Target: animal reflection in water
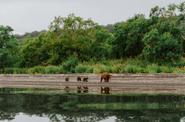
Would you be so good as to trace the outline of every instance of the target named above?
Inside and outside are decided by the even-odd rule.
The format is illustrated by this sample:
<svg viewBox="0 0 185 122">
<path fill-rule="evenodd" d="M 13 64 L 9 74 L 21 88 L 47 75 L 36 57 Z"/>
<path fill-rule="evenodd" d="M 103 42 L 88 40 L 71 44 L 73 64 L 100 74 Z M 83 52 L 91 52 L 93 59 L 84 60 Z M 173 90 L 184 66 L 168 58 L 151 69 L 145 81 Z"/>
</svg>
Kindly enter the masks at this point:
<svg viewBox="0 0 185 122">
<path fill-rule="evenodd" d="M 69 86 L 65 86 L 64 91 L 67 93 L 69 93 L 70 89 Z M 67 82 L 69 82 L 69 77 L 66 77 L 65 80 Z"/>
<path fill-rule="evenodd" d="M 101 77 L 100 81 L 101 83 L 104 82 L 108 83 L 111 77 L 112 76 L 108 73 L 104 73 L 106 74 L 102 74 Z M 110 88 L 108 87 L 101 87 L 101 94 L 110 94 Z"/>
<path fill-rule="evenodd" d="M 78 86 L 77 89 L 77 93 L 88 93 L 88 86 L 85 86 L 81 87 L 83 86 Z M 78 76 L 77 79 L 78 82 L 88 82 L 88 77 L 82 77 Z"/>
<path fill-rule="evenodd" d="M 109 74 L 109 73 L 105 73 L 101 75 L 100 82 L 103 83 L 103 82 L 108 83 L 110 80 L 112 75 Z M 89 91 L 88 86 L 79 86 L 81 85 L 77 86 L 77 93 L 88 93 Z M 101 87 L 101 94 L 110 94 L 110 88 L 108 87 Z M 88 82 L 88 77 L 84 76 L 86 77 L 78 76 L 77 78 L 77 82 Z M 68 94 L 70 90 L 70 89 L 67 85 L 64 89 Z M 65 80 L 67 82 L 69 82 L 69 77 L 66 77 Z"/>
</svg>

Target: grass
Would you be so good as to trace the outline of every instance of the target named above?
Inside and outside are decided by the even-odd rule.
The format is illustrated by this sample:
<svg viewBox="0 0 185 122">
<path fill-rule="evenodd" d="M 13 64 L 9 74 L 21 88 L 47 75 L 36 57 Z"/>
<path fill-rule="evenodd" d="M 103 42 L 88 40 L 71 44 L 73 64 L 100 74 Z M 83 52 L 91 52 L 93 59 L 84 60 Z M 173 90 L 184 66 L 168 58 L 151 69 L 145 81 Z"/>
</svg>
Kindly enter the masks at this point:
<svg viewBox="0 0 185 122">
<path fill-rule="evenodd" d="M 97 61 L 79 62 L 75 61 L 71 61 L 63 62 L 65 63 L 58 66 L 37 66 L 29 68 L 5 68 L 3 72 L 2 70 L 0 73 L 9 74 L 51 74 L 70 73 L 101 73 L 105 72 L 112 73 L 185 73 L 185 59 L 182 59 L 182 61 L 177 62 L 173 64 L 165 64 L 161 65 L 152 63 L 150 63 L 137 59 L 123 59 L 119 60 L 106 60 L 95 62 Z"/>
</svg>

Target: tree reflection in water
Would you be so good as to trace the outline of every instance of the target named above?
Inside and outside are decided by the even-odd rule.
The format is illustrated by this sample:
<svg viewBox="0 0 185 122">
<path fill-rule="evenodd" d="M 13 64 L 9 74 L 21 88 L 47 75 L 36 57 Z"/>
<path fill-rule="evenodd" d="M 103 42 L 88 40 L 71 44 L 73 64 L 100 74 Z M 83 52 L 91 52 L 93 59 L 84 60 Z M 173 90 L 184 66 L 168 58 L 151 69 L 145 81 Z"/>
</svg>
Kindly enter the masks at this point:
<svg viewBox="0 0 185 122">
<path fill-rule="evenodd" d="M 12 113 L 8 112 L 0 111 L 0 120 L 13 120 L 15 118 L 16 114 L 17 113 Z"/>
<path fill-rule="evenodd" d="M 152 121 L 163 122 L 184 122 L 184 118 L 185 114 L 184 110 L 184 96 L 124 96 L 99 95 L 42 95 L 20 94 L 2 94 L 0 97 L 0 120 L 13 120 L 20 112 L 29 115 L 34 115 L 40 117 L 45 117 L 49 118 L 53 122 L 59 122 L 63 121 L 68 122 L 95 122 L 106 119 L 110 117 L 114 116 L 117 122 L 148 122 Z"/>
</svg>

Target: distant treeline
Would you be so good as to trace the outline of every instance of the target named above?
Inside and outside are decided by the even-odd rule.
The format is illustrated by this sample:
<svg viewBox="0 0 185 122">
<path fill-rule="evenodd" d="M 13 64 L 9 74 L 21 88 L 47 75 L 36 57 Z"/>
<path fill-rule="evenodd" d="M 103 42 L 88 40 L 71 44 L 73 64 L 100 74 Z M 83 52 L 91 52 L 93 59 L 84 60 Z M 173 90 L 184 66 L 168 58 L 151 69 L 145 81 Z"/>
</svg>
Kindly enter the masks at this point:
<svg viewBox="0 0 185 122">
<path fill-rule="evenodd" d="M 145 61 L 157 64 L 173 63 L 183 59 L 185 52 L 185 2 L 178 4 L 171 4 L 167 7 L 163 8 L 157 6 L 151 9 L 150 14 L 147 18 L 141 14 L 136 15 L 126 21 L 116 23 L 112 25 L 102 26 L 89 19 L 86 20 L 73 14 L 66 17 L 55 17 L 51 23 L 47 31 L 28 33 L 22 36 L 12 34 L 13 29 L 8 26 L 0 26 L 0 69 L 3 69 L 7 67 L 17 67 L 21 68 L 39 66 L 44 66 L 53 65 L 57 66 L 62 64 L 65 62 L 70 60 L 71 62 L 76 60 L 81 62 L 88 61 L 92 61 L 96 62 L 101 60 L 136 58 Z"/>
</svg>

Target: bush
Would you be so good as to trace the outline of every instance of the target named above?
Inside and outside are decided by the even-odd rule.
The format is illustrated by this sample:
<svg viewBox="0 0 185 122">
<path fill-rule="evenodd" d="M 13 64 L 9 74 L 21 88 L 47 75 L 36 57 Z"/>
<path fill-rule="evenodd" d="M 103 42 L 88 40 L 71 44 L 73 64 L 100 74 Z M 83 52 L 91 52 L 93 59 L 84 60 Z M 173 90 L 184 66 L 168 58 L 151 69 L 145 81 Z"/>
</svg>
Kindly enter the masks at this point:
<svg viewBox="0 0 185 122">
<path fill-rule="evenodd" d="M 62 65 L 64 72 L 65 73 L 75 73 L 75 69 L 78 64 L 78 59 L 74 57 L 69 57 Z"/>
<path fill-rule="evenodd" d="M 0 73 L 7 74 L 26 74 L 27 73 L 27 69 L 25 68 L 6 68 L 2 70 L 0 70 Z"/>
<path fill-rule="evenodd" d="M 129 57 L 133 57 L 138 56 L 142 52 L 144 44 L 142 40 L 142 39 L 144 36 L 144 35 L 148 30 L 149 25 L 149 21 L 142 16 L 138 16 L 131 19 L 126 22 L 122 22 L 122 23 L 115 24 L 114 33 L 115 34 L 115 38 L 113 42 L 113 49 L 112 53 L 113 57 L 118 58 Z"/>
<path fill-rule="evenodd" d="M 33 74 L 55 74 L 64 73 L 63 68 L 62 66 L 45 66 L 47 67 L 41 66 L 36 66 L 28 69 L 26 68 L 6 68 L 2 71 L 0 71 L 0 73 L 7 74 L 28 74 L 26 73 Z"/>
<path fill-rule="evenodd" d="M 49 74 L 57 74 L 61 72 L 60 69 L 60 67 L 58 66 L 48 66 L 46 67 L 45 68 L 44 73 Z"/>
<path fill-rule="evenodd" d="M 148 65 L 147 67 L 147 71 L 150 73 L 172 73 L 174 69 L 173 67 L 165 66 L 159 66 L 155 64 L 151 64 L 153 65 Z"/>
<path fill-rule="evenodd" d="M 146 68 L 147 72 L 152 73 L 161 73 L 162 72 L 159 66 L 155 64 L 150 64 L 152 65 L 148 65 Z"/>
<path fill-rule="evenodd" d="M 13 68 L 13 74 L 26 74 L 27 73 L 27 69 L 25 68 Z"/>
<path fill-rule="evenodd" d="M 174 73 L 185 73 L 185 65 L 184 67 L 180 67 L 179 69 L 179 67 L 174 70 Z"/>
<path fill-rule="evenodd" d="M 4 69 L 0 69 L 0 73 L 9 74 L 13 74 L 14 72 L 13 68 L 6 68 Z"/>
<path fill-rule="evenodd" d="M 37 67 L 30 68 L 28 69 L 28 73 L 31 74 L 39 74 L 37 73 L 45 74 L 45 67 L 41 66 L 35 66 Z"/>
<path fill-rule="evenodd" d="M 171 63 L 176 61 L 182 57 L 182 46 L 180 42 L 176 39 L 175 38 L 171 33 L 167 32 L 163 33 L 164 34 L 158 33 L 160 32 L 156 29 L 154 29 L 145 35 L 144 39 L 145 46 L 143 50 L 142 54 L 145 60 L 152 62 L 159 63 L 164 63 L 171 62 Z"/>
<path fill-rule="evenodd" d="M 93 73 L 93 68 L 89 66 L 84 65 L 80 64 L 82 65 L 78 65 L 75 69 L 75 72 L 78 73 Z"/>
<path fill-rule="evenodd" d="M 185 59 L 181 59 L 181 60 L 176 62 L 171 65 L 174 67 L 185 67 Z"/>
<path fill-rule="evenodd" d="M 125 66 L 121 71 L 123 73 L 144 73 L 147 71 L 143 70 L 145 69 L 141 67 L 136 65 L 131 65 L 129 64 Z"/>
<path fill-rule="evenodd" d="M 119 64 L 114 64 L 116 65 L 112 65 L 110 69 L 110 72 L 113 73 L 119 73 L 121 69 L 121 65 Z"/>
<path fill-rule="evenodd" d="M 162 72 L 165 73 L 172 73 L 174 69 L 173 67 L 169 66 L 162 66 L 160 67 Z"/>
<path fill-rule="evenodd" d="M 107 66 L 102 64 L 98 64 L 94 65 L 94 73 L 104 73 L 105 72 L 110 73 L 111 71 L 111 66 Z"/>
<path fill-rule="evenodd" d="M 63 68 L 64 67 L 58 66 L 45 66 L 47 67 L 41 66 L 37 66 L 32 68 L 27 69 L 27 72 L 30 74 L 55 74 L 64 73 Z"/>
</svg>

